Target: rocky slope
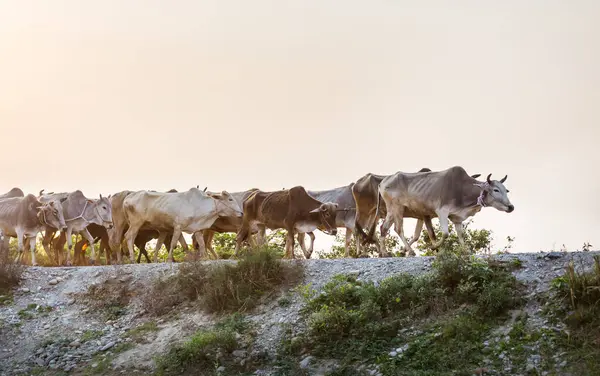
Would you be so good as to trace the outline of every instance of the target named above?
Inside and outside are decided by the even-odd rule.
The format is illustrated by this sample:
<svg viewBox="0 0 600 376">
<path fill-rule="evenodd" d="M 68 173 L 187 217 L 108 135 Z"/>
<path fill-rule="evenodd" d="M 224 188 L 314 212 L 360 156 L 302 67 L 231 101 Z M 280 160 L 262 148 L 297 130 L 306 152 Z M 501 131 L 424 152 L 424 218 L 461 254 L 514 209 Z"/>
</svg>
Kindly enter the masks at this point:
<svg viewBox="0 0 600 376">
<path fill-rule="evenodd" d="M 0 306 L 0 375 L 39 374 L 122 374 L 126 373 L 151 374 L 154 367 L 154 357 L 164 353 L 172 344 L 180 342 L 200 328 L 211 326 L 219 318 L 199 311 L 196 307 L 183 305 L 173 314 L 158 319 L 146 313 L 140 303 L 141 293 L 159 276 L 177 273 L 177 265 L 161 264 L 135 264 L 137 265 L 56 268 L 30 267 L 26 269 L 20 287 L 14 290 L 13 301 Z M 541 316 L 541 307 L 535 298 L 537 294 L 547 290 L 552 279 L 563 274 L 567 262 L 574 258 L 577 265 L 591 265 L 592 256 L 598 252 L 575 253 L 539 253 L 498 255 L 493 257 L 503 260 L 521 259 L 522 267 L 514 272 L 516 277 L 527 285 L 528 301 L 524 309 L 534 325 L 555 330 L 562 330 L 561 326 L 553 327 Z M 358 275 L 360 279 L 377 281 L 394 274 L 402 272 L 417 274 L 430 270 L 433 257 L 413 258 L 312 260 L 305 261 L 305 282 L 317 289 L 337 274 L 348 273 Z M 257 337 L 251 354 L 241 351 L 237 353 L 241 358 L 255 356 L 257 352 L 273 356 L 279 343 L 283 324 L 297 322 L 302 302 L 300 295 L 290 290 L 281 293 L 289 300 L 289 304 L 279 304 L 275 298 L 256 308 L 248 318 L 255 323 Z M 128 287 L 129 301 L 122 311 L 112 317 L 95 309 L 95 305 L 85 299 L 84 295 L 93 284 L 109 284 L 115 288 Z M 325 372 L 308 357 L 301 366 L 312 367 L 311 375 Z M 528 367 L 535 367 L 536 358 L 528 359 Z M 390 349 L 391 357 L 396 350 Z"/>
</svg>

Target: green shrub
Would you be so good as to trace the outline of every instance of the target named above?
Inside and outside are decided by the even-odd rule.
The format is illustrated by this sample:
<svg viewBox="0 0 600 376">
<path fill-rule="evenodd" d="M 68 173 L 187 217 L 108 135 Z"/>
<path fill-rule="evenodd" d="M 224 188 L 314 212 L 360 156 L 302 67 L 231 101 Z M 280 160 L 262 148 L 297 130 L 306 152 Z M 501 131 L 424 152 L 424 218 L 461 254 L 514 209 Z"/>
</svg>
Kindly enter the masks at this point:
<svg viewBox="0 0 600 376">
<path fill-rule="evenodd" d="M 433 272 L 420 276 L 401 274 L 387 278 L 378 283 L 357 280 L 355 275 L 337 275 L 319 291 L 306 288 L 304 293 L 305 305 L 302 311 L 307 323 L 307 330 L 301 343 L 314 354 L 341 359 L 343 364 L 366 359 L 376 360 L 379 356 L 381 364 L 386 364 L 392 374 L 408 375 L 417 370 L 430 369 L 433 375 L 442 370 L 452 369 L 465 371 L 476 363 L 480 356 L 481 339 L 487 332 L 490 324 L 521 303 L 521 287 L 506 266 L 496 262 L 447 252 L 442 252 L 436 261 Z M 407 351 L 404 357 L 390 361 L 380 358 L 382 353 L 387 353 L 392 346 L 399 345 L 402 339 L 398 331 L 420 321 L 426 322 L 429 331 L 416 338 L 418 351 Z M 458 367 L 460 361 L 467 369 Z M 458 360 L 450 361 L 458 355 Z"/>
<path fill-rule="evenodd" d="M 8 296 L 11 294 L 12 288 L 16 287 L 20 283 L 21 277 L 23 270 L 23 266 L 16 263 L 5 260 L 4 261 L 0 259 L 0 295 Z M 0 258 L 2 258 L 2 249 L 0 249 Z M 2 299 L 7 301 L 10 299 Z"/>
</svg>

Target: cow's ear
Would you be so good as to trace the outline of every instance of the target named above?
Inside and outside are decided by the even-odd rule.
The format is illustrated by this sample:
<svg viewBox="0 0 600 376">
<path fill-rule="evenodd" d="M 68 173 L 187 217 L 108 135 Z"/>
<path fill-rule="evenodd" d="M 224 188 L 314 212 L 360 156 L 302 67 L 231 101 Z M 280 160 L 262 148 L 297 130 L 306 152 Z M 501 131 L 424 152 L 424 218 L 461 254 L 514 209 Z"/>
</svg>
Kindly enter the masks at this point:
<svg viewBox="0 0 600 376">
<path fill-rule="evenodd" d="M 66 201 L 67 199 L 67 197 L 63 197 L 65 198 L 61 198 L 60 201 L 62 203 Z"/>
<path fill-rule="evenodd" d="M 482 174 L 474 174 L 476 175 L 471 175 L 472 178 L 475 179 L 479 178 L 481 175 Z"/>
<path fill-rule="evenodd" d="M 88 204 L 89 203 L 93 203 L 94 201 L 90 199 L 87 199 Z"/>
<path fill-rule="evenodd" d="M 50 201 L 49 205 L 53 207 L 55 207 L 55 202 L 54 201 Z"/>
<path fill-rule="evenodd" d="M 319 207 L 317 208 L 316 208 L 310 211 L 309 213 L 318 213 L 320 211 L 320 207 Z"/>
</svg>

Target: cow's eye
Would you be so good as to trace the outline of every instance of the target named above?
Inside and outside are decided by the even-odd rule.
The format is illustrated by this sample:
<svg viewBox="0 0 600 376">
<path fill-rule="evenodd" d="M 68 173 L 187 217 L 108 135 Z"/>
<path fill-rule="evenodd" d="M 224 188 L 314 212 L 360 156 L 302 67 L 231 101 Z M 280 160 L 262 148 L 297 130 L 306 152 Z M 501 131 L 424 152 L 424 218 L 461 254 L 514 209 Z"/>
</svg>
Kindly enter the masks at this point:
<svg viewBox="0 0 600 376">
<path fill-rule="evenodd" d="M 107 209 L 106 206 L 101 207 L 105 210 Z"/>
<path fill-rule="evenodd" d="M 498 189 L 494 189 L 494 192 L 499 193 L 499 190 Z"/>
</svg>

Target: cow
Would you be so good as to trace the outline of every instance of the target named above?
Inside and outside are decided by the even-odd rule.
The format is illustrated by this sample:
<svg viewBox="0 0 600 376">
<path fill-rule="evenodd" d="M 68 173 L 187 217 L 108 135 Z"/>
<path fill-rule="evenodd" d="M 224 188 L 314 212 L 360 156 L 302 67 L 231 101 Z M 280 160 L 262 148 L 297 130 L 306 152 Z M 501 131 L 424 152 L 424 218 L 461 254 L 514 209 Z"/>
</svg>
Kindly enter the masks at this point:
<svg viewBox="0 0 600 376">
<path fill-rule="evenodd" d="M 111 201 L 113 213 L 113 228 L 108 230 L 108 249 L 116 255 L 117 259 L 117 263 L 122 263 L 122 249 L 121 245 L 124 240 L 124 233 L 128 230 L 129 226 L 125 217 L 125 213 L 123 209 L 123 202 L 127 196 L 136 192 L 132 191 L 124 191 L 116 193 L 112 196 Z M 140 250 L 140 254 L 138 258 L 138 264 L 143 253 L 148 262 L 150 262 L 145 246 L 148 241 L 159 237 L 158 231 L 151 229 L 144 229 L 139 231 L 134 243 Z M 188 252 L 188 246 L 182 234 L 179 239 L 179 241 L 185 251 Z M 155 260 L 156 262 L 158 252 L 162 246 L 162 241 L 155 249 Z M 177 193 L 177 190 L 171 189 L 165 193 Z M 172 233 L 167 235 L 170 241 Z M 134 258 L 131 258 L 130 262 L 134 263 Z M 107 255 L 107 261 L 112 257 Z"/>
<path fill-rule="evenodd" d="M 24 195 L 23 191 L 19 188 L 15 187 L 16 188 L 13 188 L 8 192 L 4 194 L 0 195 L 0 199 L 18 197 L 24 197 Z"/>
<path fill-rule="evenodd" d="M 360 243 L 364 244 L 374 242 L 380 256 L 386 256 L 387 252 L 385 248 L 385 238 L 387 235 L 391 224 L 384 221 L 381 228 L 380 240 L 379 244 L 374 238 L 374 230 L 378 220 L 386 217 L 386 209 L 385 205 L 381 204 L 378 190 L 379 184 L 388 176 L 369 173 L 357 180 L 352 189 L 352 193 L 356 204 L 355 225 L 357 236 L 357 248 Z M 421 219 L 417 218 L 417 223 L 411 244 L 417 240 L 422 230 L 423 222 L 425 222 L 428 233 L 431 239 L 435 240 L 435 235 L 432 224 L 430 219 Z M 366 234 L 363 229 L 371 227 L 373 230 Z M 432 170 L 427 168 L 423 168 L 418 172 L 428 172 Z M 379 210 L 377 213 L 377 204 L 380 203 Z"/>
<path fill-rule="evenodd" d="M 345 241 L 345 257 L 349 257 L 349 249 L 355 227 L 356 206 L 354 197 L 352 193 L 352 189 L 355 182 L 345 186 L 323 191 L 306 191 L 310 196 L 322 202 L 332 202 L 338 204 L 339 209 L 335 219 L 335 225 L 339 228 L 346 228 Z M 310 245 L 307 259 L 312 254 L 314 245 L 314 234 L 309 231 Z M 304 240 L 304 233 L 298 233 L 298 240 L 302 246 Z M 359 244 L 357 241 L 357 253 L 360 253 Z"/>
<path fill-rule="evenodd" d="M 403 218 L 409 214 L 414 217 L 421 218 L 439 218 L 442 238 L 433 244 L 431 248 L 438 249 L 449 235 L 448 220 L 452 221 L 456 229 L 460 244 L 464 246 L 464 235 L 463 222 L 480 211 L 484 207 L 490 206 L 510 214 L 514 209 L 507 195 L 508 191 L 504 186 L 507 176 L 498 181 L 492 179 L 489 173 L 485 182 L 480 182 L 471 176 L 460 166 L 455 166 L 446 170 L 434 172 L 412 173 L 399 172 L 383 179 L 379 186 L 379 193 L 387 209 L 387 215 L 394 221 L 395 227 L 408 253 L 414 255 L 411 245 L 404 236 L 403 229 Z"/>
<path fill-rule="evenodd" d="M 36 235 L 47 226 L 60 229 L 64 229 L 67 227 L 65 223 L 62 206 L 59 202 L 41 203 L 32 193 L 25 196 L 0 199 L 0 230 L 4 238 L 4 250 L 8 251 L 9 241 L 9 237 L 16 237 L 18 241 L 18 252 L 17 261 L 21 260 L 24 249 L 24 243 L 29 243 L 33 265 L 37 265 L 35 255 Z"/>
<path fill-rule="evenodd" d="M 168 232 L 173 231 L 172 241 L 169 246 L 168 262 L 173 262 L 172 251 L 183 232 L 192 233 L 200 245 L 201 254 L 205 249 L 204 242 L 200 231 L 209 229 L 218 217 L 242 217 L 242 211 L 239 205 L 228 192 L 223 191 L 219 194 L 208 194 L 196 188 L 192 188 L 186 192 L 174 193 L 162 193 L 143 191 L 130 194 L 123 199 L 123 209 L 129 228 L 125 236 L 131 259 L 133 259 L 133 250 L 134 240 L 139 230 L 143 227 L 158 230 L 161 235 L 158 240 L 157 245 L 164 240 Z"/>
<path fill-rule="evenodd" d="M 66 257 L 66 264 L 71 266 L 71 260 L 70 255 L 73 248 L 73 244 L 71 235 L 80 233 L 87 239 L 92 249 L 92 253 L 90 262 L 93 266 L 96 258 L 94 244 L 94 239 L 87 229 L 88 226 L 93 223 L 110 229 L 113 225 L 112 214 L 112 208 L 110 197 L 104 197 L 100 194 L 99 199 L 87 199 L 79 189 L 70 193 L 48 194 L 40 196 L 40 201 L 61 202 L 67 227 L 65 231 L 65 235 L 68 247 Z M 43 242 L 44 248 L 48 249 L 57 229 L 47 226 Z M 60 265 L 60 259 L 59 252 L 64 249 L 56 248 L 57 260 Z"/>
<path fill-rule="evenodd" d="M 357 244 L 375 243 L 378 253 L 382 256 L 388 255 L 385 247 L 385 239 L 388 234 L 393 222 L 387 215 L 387 210 L 384 203 L 381 202 L 381 197 L 379 193 L 379 185 L 388 175 L 378 175 L 369 173 L 358 180 L 351 189 L 356 203 L 356 212 L 355 223 L 357 236 Z M 405 217 L 417 218 L 417 222 L 413 236 L 409 242 L 412 246 L 420 237 L 424 223 L 429 237 L 433 243 L 437 240 L 432 223 L 432 218 L 428 217 L 421 218 L 417 216 L 412 216 L 412 213 L 407 212 Z M 380 218 L 384 219 L 380 229 L 380 240 L 378 243 L 374 237 L 374 232 L 377 222 Z M 430 168 L 421 168 L 418 173 L 432 172 Z M 363 229 L 371 227 L 371 230 L 367 235 Z M 478 178 L 481 174 L 474 174 L 472 178 Z M 400 230 L 396 228 L 398 234 Z"/>
<path fill-rule="evenodd" d="M 244 213 L 242 225 L 236 239 L 236 256 L 242 243 L 246 240 L 252 227 L 258 227 L 260 233 L 264 233 L 265 228 L 274 229 L 287 229 L 286 246 L 286 257 L 294 259 L 294 234 L 311 232 L 318 229 L 335 236 L 337 232 L 335 221 L 338 209 L 338 204 L 330 202 L 324 203 L 310 196 L 303 187 L 297 186 L 290 189 L 273 192 L 267 192 L 257 191 L 244 202 Z"/>
<path fill-rule="evenodd" d="M 214 258 L 219 258 L 212 246 L 212 243 L 215 233 L 221 233 L 232 232 L 237 233 L 241 227 L 242 223 L 242 218 L 236 217 L 218 217 L 210 228 L 202 231 L 203 240 L 208 251 L 212 254 Z M 241 208 L 243 208 L 243 202 L 255 192 L 259 190 L 256 187 L 248 190 L 239 192 L 230 192 L 231 195 Z M 194 249 L 199 250 L 199 245 L 194 236 L 192 240 Z"/>
</svg>

